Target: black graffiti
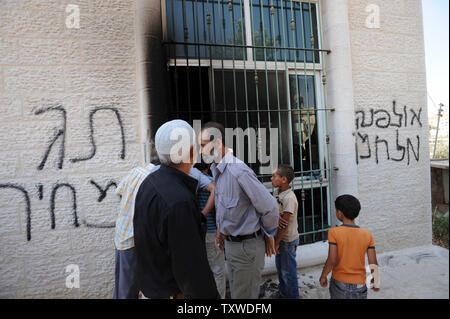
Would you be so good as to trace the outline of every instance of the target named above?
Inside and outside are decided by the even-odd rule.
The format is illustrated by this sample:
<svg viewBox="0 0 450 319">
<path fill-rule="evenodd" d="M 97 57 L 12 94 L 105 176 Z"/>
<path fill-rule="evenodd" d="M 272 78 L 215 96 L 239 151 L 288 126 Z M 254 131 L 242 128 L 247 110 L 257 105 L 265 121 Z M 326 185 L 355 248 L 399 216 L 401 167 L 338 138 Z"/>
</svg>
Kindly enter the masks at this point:
<svg viewBox="0 0 450 319">
<path fill-rule="evenodd" d="M 421 128 L 423 126 L 421 121 L 422 107 L 417 112 L 413 109 L 409 108 L 405 105 L 402 113 L 398 112 L 397 108 L 396 101 L 393 101 L 392 114 L 390 110 L 383 109 L 379 109 L 375 110 L 372 108 L 367 112 L 363 110 L 359 110 L 355 112 L 355 121 L 356 129 L 358 130 L 361 128 L 366 128 L 374 126 L 381 129 L 386 129 L 390 127 L 394 127 L 399 128 L 408 126 L 408 111 L 412 116 L 409 125 L 414 126 L 416 121 Z"/>
<path fill-rule="evenodd" d="M 61 184 L 56 184 L 53 188 L 50 199 L 50 208 L 51 224 L 51 228 L 55 230 L 55 200 L 56 194 L 59 188 L 64 187 L 65 187 L 69 188 L 72 192 L 72 199 L 73 209 L 74 221 L 73 223 L 75 227 L 79 227 L 78 219 L 77 214 L 77 207 L 76 192 L 75 188 L 71 185 L 67 183 L 59 183 Z"/>
<path fill-rule="evenodd" d="M 396 130 L 396 150 L 402 152 L 402 154 L 400 158 L 396 158 L 392 157 L 392 160 L 395 161 L 400 162 L 404 160 L 405 156 L 406 148 L 404 146 L 400 145 L 399 140 L 399 130 Z"/>
<path fill-rule="evenodd" d="M 355 151 L 356 149 L 356 160 L 358 165 L 362 160 L 371 158 L 373 153 L 372 151 L 374 147 L 375 161 L 378 165 L 382 157 L 382 153 L 384 153 L 384 158 L 388 161 L 390 160 L 398 162 L 404 161 L 406 156 L 407 165 L 410 165 L 412 157 L 411 156 L 411 152 L 417 163 L 420 159 L 420 136 L 416 134 L 415 138 L 416 142 L 415 147 L 413 141 L 415 140 L 408 137 L 406 139 L 406 145 L 402 145 L 400 142 L 400 133 L 398 129 L 396 131 L 395 150 L 396 154 L 391 151 L 389 141 L 381 138 L 376 134 L 373 145 L 371 145 L 369 135 L 358 132 L 356 136 Z M 361 143 L 367 151 L 364 151 L 364 155 L 361 154 L 359 144 Z"/>
<path fill-rule="evenodd" d="M 50 153 L 57 141 L 60 140 L 59 153 L 58 168 L 62 170 L 65 157 L 65 146 L 67 126 L 67 116 L 65 108 L 61 105 L 53 106 L 42 108 L 35 111 L 34 115 L 40 115 L 52 111 L 57 111 L 61 113 L 63 121 L 62 122 L 62 128 L 58 129 L 54 135 L 50 139 L 48 146 L 38 167 L 38 170 L 43 170 L 48 159 Z M 108 111 L 113 112 L 116 116 L 121 134 L 121 147 L 120 158 L 125 160 L 125 149 L 126 147 L 123 123 L 119 111 L 116 107 L 109 106 L 107 107 L 97 107 L 91 110 L 89 116 L 90 137 L 91 150 L 89 155 L 83 157 L 71 159 L 70 162 L 77 162 L 90 160 L 95 156 L 97 147 L 96 146 L 94 131 L 94 115 L 100 111 Z"/>
<path fill-rule="evenodd" d="M 89 117 L 90 135 L 91 149 L 90 154 L 79 158 L 71 159 L 71 162 L 75 162 L 86 161 L 91 159 L 95 156 L 96 152 L 96 145 L 94 135 L 94 115 L 99 111 L 112 111 L 116 116 L 120 127 L 121 135 L 122 147 L 120 155 L 120 158 L 123 159 L 125 158 L 125 140 L 124 129 L 120 114 L 117 108 L 113 107 L 98 107 L 90 111 Z"/>
<path fill-rule="evenodd" d="M 370 123 L 366 123 L 366 118 L 365 116 L 366 112 L 364 111 L 357 111 L 355 112 L 356 118 L 356 126 L 358 130 L 360 127 L 364 127 L 363 128 L 372 126 L 374 121 L 374 110 L 372 109 L 370 109 L 371 117 L 371 121 Z M 357 114 L 362 114 L 362 119 L 358 118 Z M 361 120 L 361 124 L 360 125 L 360 120 Z"/>
<path fill-rule="evenodd" d="M 57 196 L 59 189 L 66 188 L 71 192 L 72 198 L 73 227 L 79 227 L 80 225 L 78 218 L 77 203 L 77 193 L 75 187 L 69 183 L 57 183 L 50 188 L 52 189 L 50 196 L 49 206 L 51 229 L 56 229 L 56 220 L 55 216 Z M 29 192 L 23 186 L 7 183 L 5 184 L 0 184 L 0 189 L 13 189 L 21 192 L 24 196 L 26 207 L 26 227 L 27 241 L 31 241 L 31 228 L 32 230 L 31 220 L 32 210 Z M 107 185 L 105 189 L 103 189 L 94 181 L 90 179 L 90 183 L 96 187 L 100 192 L 100 197 L 96 200 L 100 202 L 107 196 L 107 192 L 110 187 L 117 186 L 116 181 L 110 181 Z M 81 223 L 87 227 L 92 228 L 115 228 L 115 222 L 98 224 L 90 223 L 82 219 Z M 44 186 L 40 183 L 36 185 L 37 189 L 37 196 L 39 200 L 43 200 L 44 196 Z"/>
<path fill-rule="evenodd" d="M 53 138 L 50 143 L 47 149 L 41 162 L 38 167 L 38 171 L 43 169 L 48 158 L 50 152 L 54 145 L 57 140 L 61 137 L 61 142 L 59 152 L 59 157 L 58 168 L 62 170 L 65 153 L 65 141 L 67 118 L 65 109 L 60 105 L 56 105 L 58 106 L 53 106 L 37 110 L 34 115 L 39 115 L 45 113 L 49 111 L 57 111 L 61 112 L 63 119 L 63 128 L 58 130 Z"/>
<path fill-rule="evenodd" d="M 420 126 L 421 128 L 422 126 L 422 124 L 420 119 L 422 110 L 422 108 L 419 109 L 419 114 L 417 114 L 414 110 L 410 110 L 413 115 L 412 119 L 411 120 L 411 125 L 413 125 L 414 121 L 415 118 Z"/>
<path fill-rule="evenodd" d="M 410 162 L 410 153 L 409 151 L 411 146 L 412 151 L 414 155 L 415 160 L 418 162 L 420 159 L 420 138 L 417 134 L 416 138 L 417 140 L 417 154 L 414 150 L 414 147 L 411 140 L 408 137 L 407 142 L 407 147 L 408 161 L 408 165 Z"/>
<path fill-rule="evenodd" d="M 59 112 L 62 117 L 62 127 L 58 129 L 50 139 L 46 150 L 37 168 L 39 170 L 43 170 L 48 160 L 50 153 L 59 140 L 59 155 L 57 167 L 62 170 L 65 158 L 65 148 L 67 125 L 67 116 L 65 108 L 61 105 L 53 105 L 55 106 L 44 107 L 39 109 L 34 112 L 36 116 L 53 111 Z M 109 111 L 115 114 L 120 129 L 121 137 L 121 147 L 120 158 L 125 160 L 125 136 L 123 123 L 118 109 L 112 106 L 106 107 L 97 107 L 91 110 L 89 115 L 90 139 L 91 149 L 90 153 L 86 156 L 78 158 L 70 159 L 71 162 L 87 161 L 93 158 L 96 152 L 96 144 L 94 134 L 94 115 L 100 111 Z M 78 220 L 77 203 L 77 193 L 75 187 L 68 183 L 58 183 L 50 187 L 51 189 L 49 207 L 50 215 L 51 229 L 56 229 L 56 224 L 55 215 L 57 194 L 59 189 L 67 189 L 71 192 L 72 200 L 73 227 L 77 227 L 81 226 Z M 29 193 L 23 186 L 8 183 L 0 184 L 0 189 L 11 189 L 22 192 L 24 196 L 26 207 L 26 225 L 27 241 L 31 241 L 31 217 L 32 211 Z M 104 189 L 91 179 L 90 182 L 100 193 L 97 202 L 101 202 L 106 198 L 108 190 L 112 187 L 117 187 L 116 182 L 110 180 Z M 81 223 L 87 227 L 94 228 L 114 228 L 116 223 L 109 223 L 95 224 L 82 220 Z M 44 185 L 38 182 L 35 186 L 37 190 L 36 194 L 39 200 L 44 200 Z"/>
<path fill-rule="evenodd" d="M 0 189 L 12 189 L 20 191 L 24 195 L 26 207 L 26 228 L 27 240 L 30 241 L 31 239 L 31 207 L 30 198 L 27 191 L 21 186 L 13 184 L 0 184 Z"/>
<path fill-rule="evenodd" d="M 358 135 L 361 139 L 362 143 L 367 143 L 367 155 L 359 155 L 357 144 L 356 142 L 356 159 L 357 163 L 359 163 L 359 159 L 366 159 L 371 158 L 372 153 L 371 150 L 369 138 L 368 134 L 366 134 L 362 135 L 362 134 L 358 132 Z"/>
<path fill-rule="evenodd" d="M 41 184 L 37 184 L 39 185 L 36 185 L 38 189 L 38 196 L 39 200 L 42 200 L 43 198 L 43 185 Z"/>
<path fill-rule="evenodd" d="M 355 112 L 355 122 L 356 130 L 355 139 L 356 161 L 358 165 L 361 160 L 370 159 L 374 155 L 377 165 L 382 160 L 401 162 L 406 160 L 408 166 L 412 159 L 411 152 L 417 163 L 420 158 L 420 135 L 406 137 L 406 144 L 401 144 L 400 137 L 400 129 L 417 125 L 421 128 L 423 125 L 421 120 L 422 112 L 422 108 L 416 110 L 405 105 L 400 109 L 394 99 L 391 110 L 383 109 L 378 109 L 360 110 Z M 358 130 L 371 127 L 385 130 L 395 128 L 395 146 L 392 147 L 393 142 L 382 138 L 375 133 L 370 134 Z M 383 136 L 389 136 L 384 133 Z"/>
<path fill-rule="evenodd" d="M 375 146 L 376 162 L 378 165 L 379 161 L 379 155 L 378 157 L 379 149 L 379 144 L 382 143 L 385 145 L 386 154 L 387 156 L 387 160 L 391 159 L 390 158 L 389 149 L 389 145 L 387 140 L 382 139 L 381 140 L 377 134 L 375 141 Z"/>
<path fill-rule="evenodd" d="M 91 180 L 90 183 L 96 187 L 99 190 L 100 194 L 100 195 L 97 201 L 100 202 L 106 197 L 108 189 L 113 186 L 117 188 L 117 184 L 115 182 L 111 181 L 106 185 L 105 189 L 102 189 L 95 181 Z"/>
<path fill-rule="evenodd" d="M 379 128 L 387 128 L 390 126 L 391 122 L 391 117 L 389 112 L 385 110 L 378 110 L 373 113 L 375 115 L 382 113 L 380 114 L 384 114 L 378 118 L 375 123 L 375 125 Z M 383 122 L 385 124 L 380 124 Z"/>
<path fill-rule="evenodd" d="M 407 109 L 406 104 L 403 108 L 403 113 L 398 113 L 396 109 L 396 101 L 393 101 L 393 114 L 398 117 L 398 124 L 393 122 L 391 125 L 392 126 L 396 127 L 401 128 L 403 123 L 402 120 L 404 116 L 405 119 L 404 124 L 406 127 L 407 123 Z"/>
</svg>

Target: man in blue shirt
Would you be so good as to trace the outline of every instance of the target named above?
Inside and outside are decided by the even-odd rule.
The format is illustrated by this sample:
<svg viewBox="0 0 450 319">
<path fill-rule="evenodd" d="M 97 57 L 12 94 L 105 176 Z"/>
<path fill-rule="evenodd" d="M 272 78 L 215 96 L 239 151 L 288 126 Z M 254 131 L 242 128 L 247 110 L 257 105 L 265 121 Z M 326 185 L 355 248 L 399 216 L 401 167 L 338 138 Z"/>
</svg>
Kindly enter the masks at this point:
<svg viewBox="0 0 450 319">
<path fill-rule="evenodd" d="M 212 162 L 211 169 L 215 182 L 215 197 L 216 219 L 217 226 L 220 233 L 216 238 L 216 242 L 221 248 L 225 247 L 225 253 L 229 274 L 231 298 L 236 299 L 258 299 L 261 280 L 261 274 L 264 267 L 264 255 L 265 251 L 270 257 L 275 252 L 273 238 L 277 230 L 279 216 L 278 205 L 275 199 L 265 187 L 257 178 L 255 173 L 245 163 L 233 156 L 225 145 L 225 129 L 220 123 L 211 122 L 204 125 L 199 136 L 202 156 L 205 162 Z"/>
</svg>

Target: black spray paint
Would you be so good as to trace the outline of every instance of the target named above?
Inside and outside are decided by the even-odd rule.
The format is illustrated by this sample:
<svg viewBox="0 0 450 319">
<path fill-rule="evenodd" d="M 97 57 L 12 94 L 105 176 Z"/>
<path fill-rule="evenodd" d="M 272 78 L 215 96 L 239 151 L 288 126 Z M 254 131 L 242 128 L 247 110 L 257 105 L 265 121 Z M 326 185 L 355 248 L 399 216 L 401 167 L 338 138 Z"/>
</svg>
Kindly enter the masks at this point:
<svg viewBox="0 0 450 319">
<path fill-rule="evenodd" d="M 61 184 L 56 184 L 53 188 L 50 199 L 50 207 L 51 225 L 51 229 L 55 229 L 56 224 L 55 223 L 55 201 L 57 190 L 62 187 L 66 187 L 70 189 L 72 193 L 73 210 L 74 220 L 74 226 L 77 227 L 79 226 L 77 214 L 77 207 L 76 192 L 75 188 L 71 185 L 67 183 L 59 183 Z"/>
<path fill-rule="evenodd" d="M 62 128 L 58 129 L 50 141 L 41 161 L 37 167 L 38 170 L 43 170 L 45 166 L 51 151 L 58 140 L 60 140 L 58 166 L 62 170 L 65 157 L 65 141 L 67 126 L 67 116 L 65 108 L 61 105 L 46 107 L 39 109 L 33 113 L 37 116 L 52 111 L 58 111 L 62 116 Z M 114 107 L 96 107 L 90 111 L 89 118 L 90 133 L 91 151 L 89 155 L 79 158 L 71 159 L 71 162 L 87 161 L 93 158 L 96 152 L 96 146 L 94 134 L 94 115 L 99 111 L 109 111 L 115 113 L 120 129 L 122 146 L 120 154 L 120 159 L 125 159 L 125 138 L 123 125 L 119 110 Z M 69 183 L 58 183 L 49 187 L 53 190 L 51 190 L 49 206 L 51 225 L 51 229 L 56 229 L 56 224 L 55 215 L 57 191 L 61 188 L 65 188 L 70 190 L 72 194 L 73 226 L 78 228 L 80 225 L 78 220 L 77 205 L 77 193 L 75 187 Z M 9 183 L 0 184 L 0 189 L 12 189 L 21 192 L 24 196 L 26 207 L 26 228 L 27 240 L 31 241 L 31 231 L 32 227 L 31 222 L 31 205 L 29 193 L 23 186 Z M 109 181 L 104 189 L 95 182 L 92 178 L 90 182 L 100 193 L 97 202 L 101 202 L 106 198 L 108 190 L 112 187 L 117 187 L 116 181 Z M 115 223 L 92 224 L 82 220 L 82 224 L 90 228 L 115 228 Z M 44 185 L 38 182 L 35 186 L 37 190 L 36 194 L 39 200 L 44 200 Z"/>
<path fill-rule="evenodd" d="M 61 112 L 63 119 L 63 128 L 59 129 L 51 141 L 47 149 L 41 162 L 38 167 L 38 171 L 43 169 L 48 158 L 50 152 L 53 146 L 57 140 L 61 137 L 61 142 L 59 152 L 59 157 L 58 168 L 62 170 L 65 153 L 65 144 L 66 126 L 67 122 L 66 111 L 60 104 L 56 106 L 49 107 L 40 109 L 35 112 L 35 115 L 39 115 L 45 113 L 49 111 L 56 111 Z"/>
<path fill-rule="evenodd" d="M 31 239 L 31 207 L 30 198 L 27 191 L 21 186 L 13 184 L 0 184 L 0 189 L 12 189 L 20 191 L 24 195 L 26 207 L 26 228 L 27 240 L 30 241 Z"/>
<path fill-rule="evenodd" d="M 355 112 L 355 123 L 357 131 L 355 138 L 356 161 L 358 165 L 361 160 L 370 159 L 375 153 L 375 161 L 378 165 L 382 160 L 401 162 L 406 160 L 408 166 L 411 162 L 412 154 L 417 162 L 420 160 L 420 136 L 416 135 L 413 137 L 406 137 L 406 143 L 402 145 L 400 135 L 400 129 L 416 125 L 423 127 L 421 119 L 422 111 L 422 107 L 417 111 L 404 105 L 402 109 L 397 108 L 396 101 L 393 101 L 392 110 L 379 109 L 375 110 L 372 108 L 367 111 L 360 110 Z M 358 130 L 373 127 L 383 130 L 395 128 L 396 137 L 395 144 L 395 148 L 391 149 L 391 146 L 387 140 L 383 139 L 378 135 L 372 136 Z"/>
<path fill-rule="evenodd" d="M 99 190 L 100 194 L 100 195 L 97 201 L 100 202 L 106 197 L 108 189 L 113 186 L 117 188 L 117 184 L 113 181 L 111 181 L 106 185 L 105 189 L 102 189 L 95 181 L 91 180 L 90 183 L 96 187 Z"/>
<path fill-rule="evenodd" d="M 84 157 L 76 158 L 71 160 L 71 162 L 75 162 L 86 161 L 91 159 L 95 156 L 96 152 L 96 145 L 94 135 L 94 123 L 93 118 L 95 114 L 99 111 L 112 111 L 116 115 L 120 129 L 121 133 L 122 147 L 120 156 L 121 160 L 125 158 L 125 140 L 124 129 L 120 114 L 117 108 L 113 107 L 98 107 L 90 111 L 89 115 L 90 135 L 91 149 L 90 154 Z"/>
</svg>

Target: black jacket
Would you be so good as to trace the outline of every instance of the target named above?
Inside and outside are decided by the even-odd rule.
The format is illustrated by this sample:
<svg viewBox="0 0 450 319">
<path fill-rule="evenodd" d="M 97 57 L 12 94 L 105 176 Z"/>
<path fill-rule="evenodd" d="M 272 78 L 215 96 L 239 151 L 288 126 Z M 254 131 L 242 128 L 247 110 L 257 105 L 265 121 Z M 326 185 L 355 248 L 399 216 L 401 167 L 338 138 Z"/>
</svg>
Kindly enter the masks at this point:
<svg viewBox="0 0 450 319">
<path fill-rule="evenodd" d="M 137 258 L 137 272 L 139 287 L 145 296 L 152 298 L 167 298 L 182 292 L 186 298 L 219 298 L 214 278 L 207 259 L 207 255 L 201 228 L 201 214 L 197 207 L 195 194 L 197 181 L 184 173 L 172 167 L 161 165 L 160 169 L 148 176 L 141 185 L 137 194 L 135 204 L 135 212 L 133 221 L 135 246 Z"/>
</svg>

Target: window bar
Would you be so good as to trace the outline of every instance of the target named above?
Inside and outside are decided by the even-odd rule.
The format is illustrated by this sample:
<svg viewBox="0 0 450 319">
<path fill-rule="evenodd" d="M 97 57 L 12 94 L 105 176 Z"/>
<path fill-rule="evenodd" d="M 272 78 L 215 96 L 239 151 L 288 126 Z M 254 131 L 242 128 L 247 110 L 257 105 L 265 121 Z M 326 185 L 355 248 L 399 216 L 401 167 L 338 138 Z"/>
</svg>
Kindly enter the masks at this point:
<svg viewBox="0 0 450 319">
<path fill-rule="evenodd" d="M 174 87 L 170 84 L 172 84 L 171 79 L 170 67 L 171 51 L 173 46 L 168 46 L 170 45 L 164 46 L 163 44 L 162 49 L 162 51 L 165 51 L 165 64 L 166 70 L 168 77 L 168 89 L 169 95 L 170 97 L 174 96 Z M 170 112 L 174 112 L 174 107 L 172 99 L 168 99 L 168 107 Z M 167 31 L 163 37 L 163 41 L 168 39 L 172 36 Z M 168 13 L 165 14 L 168 15 Z"/>
<path fill-rule="evenodd" d="M 309 172 L 311 191 L 311 196 L 312 218 L 312 231 L 315 232 L 314 207 L 314 199 L 313 176 L 312 171 L 313 169 L 312 162 L 311 143 L 312 145 L 311 134 L 311 127 L 310 112 L 307 113 L 308 123 L 307 127 L 308 135 L 309 156 L 310 174 Z M 306 67 L 307 55 L 304 50 L 304 72 L 306 99 L 307 103 L 306 107 L 309 109 L 310 108 L 309 101 L 309 83 L 308 78 L 306 74 Z M 300 3 L 300 20 L 303 27 L 305 26 L 304 17 L 304 3 Z M 303 38 L 303 46 L 306 47 L 306 38 L 307 34 L 304 30 L 302 40 Z M 315 72 L 315 66 L 314 58 L 315 54 L 313 54 L 313 67 Z M 308 3 L 309 9 L 309 14 L 311 14 L 311 8 L 310 3 Z M 313 241 L 315 241 L 315 233 L 313 233 Z M 317 116 L 315 116 L 316 124 L 317 122 Z M 317 105 L 313 105 L 314 109 Z M 311 42 L 313 38 L 310 37 Z M 314 74 L 313 78 L 315 77 L 315 73 Z M 312 30 L 309 31 L 313 32 Z"/>
<path fill-rule="evenodd" d="M 306 232 L 301 234 L 301 236 L 304 236 L 318 233 L 327 232 L 330 228 L 331 227 L 326 227 L 328 228 L 324 229 L 313 231 Z"/>
<path fill-rule="evenodd" d="M 293 129 L 292 124 L 293 120 L 293 116 L 292 112 L 293 110 L 290 97 L 290 79 L 289 70 L 287 64 L 287 58 L 290 51 L 288 49 L 283 51 L 285 70 L 286 91 L 289 114 L 288 112 L 288 119 L 290 128 L 289 135 L 289 139 L 292 150 L 293 151 L 288 153 L 290 153 L 290 162 L 292 167 L 294 167 L 293 143 Z M 287 12 L 284 8 L 283 4 L 284 0 L 280 0 L 280 10 L 281 22 L 283 33 L 283 45 L 286 49 L 289 45 L 285 40 L 289 38 L 286 36 L 287 30 L 286 32 L 287 20 Z M 305 232 L 305 218 L 304 220 L 305 213 L 304 202 L 302 201 L 303 229 Z M 292 181 L 292 189 L 296 190 L 295 189 L 294 181 Z M 294 172 L 294 179 L 295 177 L 295 170 Z M 286 18 L 286 21 L 283 20 Z"/>
<path fill-rule="evenodd" d="M 330 210 L 331 209 L 330 204 L 332 197 L 331 183 L 332 179 L 331 174 L 330 159 L 329 142 L 328 138 L 329 134 L 328 127 L 328 112 L 325 112 L 325 124 L 326 144 L 327 158 L 325 170 L 327 182 L 328 182 L 327 193 L 328 200 L 327 202 L 328 208 L 327 206 L 328 215 L 327 217 L 328 225 L 332 225 L 331 221 Z M 322 87 L 323 107 L 327 109 L 326 83 L 327 85 L 326 76 L 326 62 L 324 52 L 320 52 L 321 56 L 323 77 L 322 75 Z M 321 0 L 319 0 L 317 4 L 318 20 L 318 30 L 322 31 L 322 20 L 320 12 L 321 12 Z M 323 41 L 322 36 L 319 36 L 320 40 L 320 48 L 324 47 L 323 46 Z"/>
<path fill-rule="evenodd" d="M 265 69 L 266 87 L 266 91 L 267 107 L 268 111 L 270 110 L 270 100 L 269 87 L 269 83 L 267 65 L 267 52 L 265 47 L 264 49 L 264 61 Z M 265 29 L 264 20 L 263 4 L 262 0 L 259 0 L 262 26 L 262 34 L 263 46 L 266 47 Z M 271 116 L 270 112 L 268 112 L 267 111 L 268 125 L 269 129 L 271 126 Z M 260 143 L 260 147 L 262 146 L 261 144 L 265 142 L 267 146 L 267 141 L 262 141 L 261 139 Z M 277 90 L 278 92 L 278 88 L 277 86 Z M 269 134 L 269 138 L 270 140 L 270 136 Z M 269 142 L 269 146 L 270 148 L 270 144 Z M 270 12 L 269 15 L 270 17 Z M 266 137 L 267 139 L 267 134 Z"/>
<path fill-rule="evenodd" d="M 277 63 L 278 65 L 277 56 L 277 51 L 278 50 L 274 49 L 275 64 L 276 84 L 278 114 L 278 123 L 279 137 L 279 141 L 281 156 L 281 162 L 284 163 L 283 156 L 283 147 L 282 138 L 281 121 L 280 104 L 279 89 L 279 85 L 278 72 Z M 272 25 L 272 36 L 274 43 L 273 42 L 274 47 L 276 47 L 276 43 L 275 41 L 276 37 L 275 26 L 275 17 L 274 19 L 275 11 L 273 1 L 274 0 L 270 0 L 271 8 L 270 17 L 271 15 Z M 271 115 L 269 112 L 269 119 Z"/>
<path fill-rule="evenodd" d="M 189 48 L 185 43 L 184 47 L 186 62 L 186 68 L 187 88 L 188 100 L 189 118 L 189 122 L 192 122 L 192 111 L 190 94 L 190 90 L 189 69 Z M 187 0 L 182 0 L 183 19 L 184 33 L 184 40 L 187 44 L 188 38 L 188 30 L 186 20 L 186 5 L 185 1 Z"/>
<path fill-rule="evenodd" d="M 247 112 L 252 113 L 256 113 L 259 111 L 255 110 L 240 110 L 238 109 L 237 111 L 233 110 L 222 110 L 212 111 L 210 112 L 217 113 L 232 113 L 234 114 L 236 112 L 241 113 L 245 113 Z M 294 109 L 292 110 L 279 110 L 281 111 L 275 110 L 270 110 L 267 112 L 294 113 L 299 113 L 299 111 Z M 314 109 L 313 111 L 304 110 L 300 110 L 300 114 L 314 113 Z M 322 108 L 317 110 L 324 111 L 333 111 L 333 109 L 328 109 Z M 190 112 L 188 111 L 180 111 L 181 114 L 187 114 Z"/>
<path fill-rule="evenodd" d="M 203 95 L 202 80 L 201 59 L 201 49 L 200 45 L 197 45 L 198 59 L 199 82 L 200 100 L 201 117 L 202 115 L 203 117 Z M 194 22 L 196 26 L 196 32 L 197 42 L 201 42 L 200 38 L 199 27 L 199 23 L 198 4 L 198 0 L 195 0 L 195 9 L 196 19 L 192 19 L 198 22 Z M 202 4 L 204 5 L 204 3 L 202 0 Z"/>
<path fill-rule="evenodd" d="M 311 172 L 316 171 L 314 170 L 306 170 L 302 172 L 306 174 L 306 175 L 310 173 Z M 262 174 L 258 176 L 269 176 L 269 177 L 272 175 L 266 174 Z"/>
<path fill-rule="evenodd" d="M 280 52 L 282 52 L 284 59 L 285 72 L 286 90 L 286 99 L 288 111 L 289 111 L 288 116 L 288 121 L 290 129 L 289 132 L 289 144 L 293 150 L 292 124 L 292 120 L 293 116 L 290 98 L 290 89 L 289 70 L 287 64 L 287 56 L 289 52 L 284 49 Z M 286 24 L 284 21 L 285 14 L 285 10 L 283 6 L 283 0 L 276 0 L 280 1 L 279 20 L 281 16 L 281 22 L 283 37 L 283 47 L 287 48 L 286 37 Z M 293 151 L 289 152 L 290 156 L 290 165 L 294 168 L 294 162 Z M 294 190 L 294 184 L 292 180 L 292 187 Z M 295 178 L 295 173 L 294 176 Z"/>
<path fill-rule="evenodd" d="M 315 39 L 315 34 L 314 30 L 312 8 L 310 1 L 308 4 L 309 9 L 309 13 L 310 19 L 309 17 L 311 36 L 311 48 L 315 48 L 318 43 L 318 39 Z M 321 216 L 321 229 L 324 229 L 323 206 L 322 180 L 322 170 L 320 170 L 319 181 L 320 198 Z M 313 65 L 313 73 L 316 74 L 316 70 L 315 67 L 316 63 L 315 58 L 316 60 L 316 56 L 315 52 L 312 53 Z M 318 118 L 317 113 L 316 111 L 315 116 L 316 128 L 314 129 L 318 130 Z M 321 160 L 320 155 L 320 151 L 319 154 L 319 169 Z M 317 138 L 319 138 L 318 131 L 316 131 L 317 133 Z M 316 8 L 316 14 L 317 16 L 317 11 L 318 9 L 316 5 Z M 318 31 L 317 33 L 317 38 L 318 36 Z M 317 107 L 317 101 L 315 104 L 316 104 Z M 315 82 L 314 80 L 314 84 L 315 86 Z M 310 149 L 310 153 L 311 155 L 311 151 Z M 310 145 L 311 147 L 311 142 Z"/>
<path fill-rule="evenodd" d="M 244 64 L 243 62 L 244 70 L 244 86 L 245 104 L 246 114 L 247 128 L 251 127 L 250 126 L 250 116 L 249 118 L 250 113 L 248 107 L 248 95 L 247 80 L 246 59 L 247 61 L 246 54 L 246 50 L 243 46 L 242 51 L 243 49 L 243 58 Z M 243 0 L 240 0 L 240 7 L 241 23 L 241 27 L 242 39 L 243 43 L 247 44 L 245 38 L 246 40 L 245 20 L 245 12 L 243 17 L 243 10 L 245 10 L 245 4 L 243 8 L 242 3 Z M 248 144 L 248 149 L 252 150 L 251 140 L 249 135 L 247 136 Z M 248 52 L 247 55 L 248 57 Z"/>
<path fill-rule="evenodd" d="M 274 49 L 281 50 L 306 51 L 307 52 L 311 51 L 318 52 L 324 52 L 329 53 L 332 51 L 328 50 L 324 50 L 307 48 L 287 47 L 260 46 L 256 45 L 240 45 L 236 44 L 234 45 L 230 44 L 202 43 L 193 41 L 193 42 L 174 41 L 171 41 L 167 42 L 163 42 L 164 46 L 165 44 L 176 45 L 182 45 L 186 44 L 193 45 L 207 46 L 218 47 L 231 48 L 235 47 L 236 48 L 259 49 L 274 50 Z"/>
<path fill-rule="evenodd" d="M 295 91 L 296 89 L 297 98 L 296 105 L 298 112 L 297 116 L 298 120 L 298 125 L 300 125 L 299 140 L 300 162 L 300 167 L 301 175 L 300 173 L 301 187 L 301 199 L 302 203 L 303 223 L 303 232 L 307 231 L 306 230 L 305 202 L 305 195 L 303 175 L 303 163 L 302 158 L 303 160 L 302 147 L 302 137 L 303 139 L 301 127 L 300 106 L 300 99 L 298 79 L 297 70 L 297 53 L 295 50 L 294 59 L 295 81 L 296 86 Z M 290 7 L 291 15 L 291 19 L 292 39 L 293 41 L 292 46 L 296 47 L 296 28 L 295 17 L 293 7 L 293 0 L 290 0 L 291 4 L 291 9 Z M 302 23 L 302 34 L 304 38 L 304 27 Z"/>
<path fill-rule="evenodd" d="M 255 78 L 254 76 L 255 84 L 256 99 L 257 119 L 257 128 L 261 128 L 260 119 L 259 98 L 258 81 L 258 77 L 256 61 L 256 50 L 252 50 L 254 65 L 254 70 Z M 250 3 L 251 21 L 252 28 L 253 26 L 254 19 L 253 6 L 252 0 L 249 0 Z M 255 42 L 255 35 L 254 37 L 255 32 L 252 32 L 252 44 L 256 43 Z M 260 151 L 257 146 L 258 152 Z"/>
<path fill-rule="evenodd" d="M 214 79 L 214 70 L 212 67 L 213 53 L 213 49 L 214 47 L 214 52 L 216 52 L 216 48 L 211 45 L 209 45 L 209 51 L 210 80 L 211 86 L 210 90 L 211 94 L 210 100 L 212 105 L 211 106 L 214 111 L 216 111 L 215 86 Z M 211 14 L 210 10 L 212 11 L 212 15 L 214 36 L 214 44 L 216 40 L 215 25 L 215 11 L 213 7 L 214 6 L 214 2 L 213 1 L 210 5 L 210 0 L 207 0 L 207 13 L 208 35 L 208 43 L 211 44 L 213 43 L 211 39 Z M 217 121 L 216 115 L 214 112 L 213 115 L 212 119 L 216 121 Z"/>
<path fill-rule="evenodd" d="M 235 65 L 235 40 L 234 19 L 234 7 L 233 0 L 228 0 L 228 7 L 229 17 L 231 22 L 232 36 L 232 42 L 233 46 L 232 51 L 232 60 L 233 70 L 232 68 L 233 76 L 234 100 L 235 114 L 236 123 L 236 127 L 239 127 L 238 121 L 238 117 L 237 106 L 238 105 L 237 98 L 236 78 Z"/>
<path fill-rule="evenodd" d="M 216 56 L 218 51 L 216 46 L 218 45 L 217 43 L 218 41 L 216 33 L 216 24 L 217 26 L 216 19 L 216 15 L 214 7 L 214 0 L 211 0 L 211 9 L 213 17 L 213 26 L 214 38 L 214 42 L 210 45 L 215 44 L 214 49 L 214 56 Z M 212 65 L 211 66 L 212 68 Z"/>
<path fill-rule="evenodd" d="M 175 45 L 173 46 L 174 54 L 174 62 L 175 60 L 174 67 L 174 78 L 176 95 L 175 98 L 176 103 L 177 117 L 179 117 L 179 113 L 180 109 L 179 108 L 179 95 L 178 82 L 177 63 L 176 65 L 177 57 L 177 46 Z M 176 33 L 175 28 L 175 24 L 174 13 L 175 9 L 174 2 L 176 0 L 171 0 L 172 12 L 172 32 L 175 34 L 171 35 L 175 40 L 175 38 Z"/>
<path fill-rule="evenodd" d="M 225 81 L 224 68 L 225 48 L 226 47 L 222 46 L 221 67 L 222 65 L 222 86 L 223 106 L 223 110 L 227 110 L 226 96 L 225 91 Z M 226 38 L 225 19 L 225 15 L 222 13 L 223 9 L 223 1 L 225 0 L 218 0 L 219 18 L 220 16 L 222 17 L 221 21 L 222 29 L 223 32 L 221 33 L 222 39 L 222 43 L 225 44 L 226 42 Z M 225 113 L 224 120 L 225 118 L 225 128 L 228 127 L 228 117 Z"/>
</svg>

